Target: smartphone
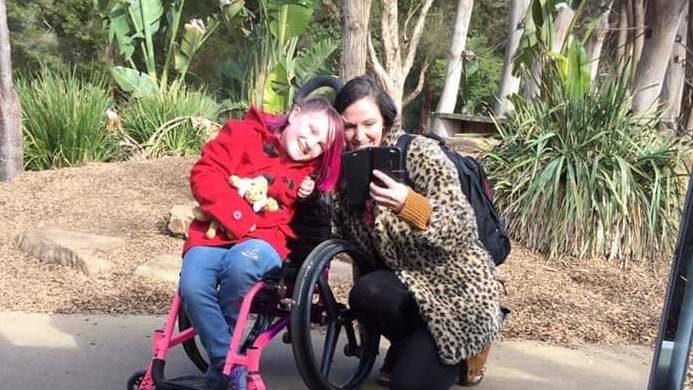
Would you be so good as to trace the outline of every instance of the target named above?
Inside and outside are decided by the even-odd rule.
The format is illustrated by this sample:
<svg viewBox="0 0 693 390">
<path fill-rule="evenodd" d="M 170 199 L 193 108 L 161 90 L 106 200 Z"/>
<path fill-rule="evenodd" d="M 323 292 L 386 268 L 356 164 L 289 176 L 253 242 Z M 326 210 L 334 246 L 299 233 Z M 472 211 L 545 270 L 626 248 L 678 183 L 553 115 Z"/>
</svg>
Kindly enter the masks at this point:
<svg viewBox="0 0 693 390">
<path fill-rule="evenodd" d="M 394 179 L 401 182 L 404 180 L 404 172 L 405 174 L 404 163 L 402 157 L 402 153 L 398 147 L 380 147 L 378 148 L 373 148 L 373 161 L 372 168 L 379 170 L 387 174 Z M 376 182 L 377 185 L 382 186 L 385 185 L 371 173 L 371 180 Z"/>
<path fill-rule="evenodd" d="M 360 209 L 364 207 L 369 195 L 369 184 L 371 179 L 372 163 L 372 150 L 368 148 L 344 152 L 342 155 L 342 190 L 351 208 Z"/>
<path fill-rule="evenodd" d="M 379 186 L 384 186 L 384 184 L 372 174 L 373 169 L 377 169 L 387 174 L 391 177 L 400 182 L 404 181 L 405 173 L 401 151 L 395 147 L 379 147 L 377 148 L 365 148 L 352 151 L 347 151 L 342 154 L 342 170 L 343 190 L 350 206 L 359 209 L 364 207 L 370 191 L 369 185 L 372 180 Z"/>
</svg>

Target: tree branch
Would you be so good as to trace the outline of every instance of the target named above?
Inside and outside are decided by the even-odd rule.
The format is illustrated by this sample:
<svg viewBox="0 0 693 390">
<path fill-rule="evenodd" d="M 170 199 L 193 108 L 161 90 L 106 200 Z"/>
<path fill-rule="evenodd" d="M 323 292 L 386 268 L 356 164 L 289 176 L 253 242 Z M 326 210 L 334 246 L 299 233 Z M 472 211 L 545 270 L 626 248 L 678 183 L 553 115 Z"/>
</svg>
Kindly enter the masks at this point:
<svg viewBox="0 0 693 390">
<path fill-rule="evenodd" d="M 417 84 L 414 90 L 404 96 L 402 105 L 405 106 L 415 99 L 419 95 L 423 89 L 425 79 L 425 75 L 430 64 L 430 61 L 425 61 L 424 64 L 419 73 L 418 80 Z"/>
<path fill-rule="evenodd" d="M 434 0 L 425 0 L 423 4 L 412 35 L 411 41 L 408 46 L 408 50 L 406 59 L 403 68 L 402 66 L 403 74 L 407 74 L 411 68 L 414 62 L 418 45 L 422 35 L 426 16 Z"/>
<path fill-rule="evenodd" d="M 339 8 L 330 0 L 322 0 L 322 3 L 326 8 L 329 14 L 338 19 L 342 18 L 341 17 L 341 12 Z"/>
<path fill-rule="evenodd" d="M 370 33 L 368 35 L 368 52 L 369 64 L 371 67 L 375 77 L 383 86 L 387 93 L 391 93 L 393 87 L 393 83 L 392 79 L 388 73 L 379 60 L 372 41 L 372 37 Z"/>
</svg>

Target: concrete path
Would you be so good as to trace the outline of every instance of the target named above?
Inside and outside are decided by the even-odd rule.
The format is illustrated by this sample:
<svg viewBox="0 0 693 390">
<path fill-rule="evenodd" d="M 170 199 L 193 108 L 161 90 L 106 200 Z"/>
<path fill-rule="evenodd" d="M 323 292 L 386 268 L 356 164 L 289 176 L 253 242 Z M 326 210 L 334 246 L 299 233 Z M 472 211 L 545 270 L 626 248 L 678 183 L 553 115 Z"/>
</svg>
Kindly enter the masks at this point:
<svg viewBox="0 0 693 390">
<path fill-rule="evenodd" d="M 23 389 L 80 390 L 84 389 L 115 390 L 125 389 L 127 379 L 133 372 L 144 369 L 149 359 L 152 330 L 163 327 L 165 316 L 59 315 L 32 314 L 0 311 L 0 389 Z M 653 352 L 645 347 L 602 348 L 593 346 L 570 349 L 554 347 L 537 342 L 501 341 L 492 350 L 486 377 L 477 390 L 502 389 L 525 390 L 646 389 Z M 269 390 L 282 390 L 306 389 L 295 367 L 290 346 L 274 340 L 263 355 L 262 368 L 263 378 Z M 176 348 L 168 355 L 166 371 L 168 377 L 198 373 L 180 348 Z M 376 370 L 380 365 L 381 354 L 371 377 L 363 389 L 380 389 L 374 385 Z"/>
</svg>

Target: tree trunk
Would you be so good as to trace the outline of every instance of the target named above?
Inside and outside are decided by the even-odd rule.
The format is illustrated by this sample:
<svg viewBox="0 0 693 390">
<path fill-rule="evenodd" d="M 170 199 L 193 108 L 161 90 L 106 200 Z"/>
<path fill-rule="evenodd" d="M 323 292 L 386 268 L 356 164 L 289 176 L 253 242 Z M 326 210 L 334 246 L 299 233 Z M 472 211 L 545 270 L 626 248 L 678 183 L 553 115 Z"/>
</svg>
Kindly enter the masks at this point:
<svg viewBox="0 0 693 390">
<path fill-rule="evenodd" d="M 531 0 L 510 0 L 508 32 L 506 43 L 504 58 L 504 63 L 499 86 L 499 98 L 494 108 L 494 116 L 501 117 L 505 113 L 514 109 L 507 97 L 519 91 L 521 77 L 512 76 L 513 58 L 519 45 L 522 36 L 524 32 L 524 25 L 523 21 L 530 6 Z"/>
<path fill-rule="evenodd" d="M 456 104 L 460 83 L 463 68 L 464 54 L 468 29 L 473 6 L 473 0 L 458 0 L 454 25 L 450 48 L 447 54 L 446 76 L 442 92 L 436 110 L 437 113 L 453 113 Z M 452 130 L 445 127 L 443 121 L 437 120 L 434 115 L 431 131 L 439 135 L 446 136 L 452 135 Z"/>
<path fill-rule="evenodd" d="M 23 172 L 23 158 L 20 102 L 13 83 L 9 31 L 6 14 L 6 0 L 0 0 L 0 181 L 9 181 L 17 174 Z"/>
<path fill-rule="evenodd" d="M 643 50 L 645 39 L 645 13 L 643 0 L 631 0 L 632 2 L 631 6 L 632 20 L 632 37 L 633 47 L 632 56 L 633 72 L 636 72 L 636 67 L 635 65 L 639 63 Z"/>
<path fill-rule="evenodd" d="M 340 79 L 345 82 L 354 77 L 365 74 L 368 55 L 368 29 L 370 14 L 372 0 L 342 0 L 342 17 L 341 44 L 342 54 L 340 60 Z"/>
<path fill-rule="evenodd" d="M 432 107 L 433 101 L 433 91 L 429 88 L 425 86 L 423 93 L 424 94 L 423 99 L 421 111 L 421 120 L 419 128 L 419 133 L 424 134 L 428 132 L 428 123 Z"/>
<path fill-rule="evenodd" d="M 689 5 L 687 1 L 680 16 L 678 30 L 674 40 L 674 44 L 671 55 L 668 62 L 668 68 L 665 75 L 660 98 L 662 103 L 666 103 L 667 107 L 660 124 L 660 129 L 674 132 L 678 132 L 679 128 L 681 112 L 681 105 L 685 80 L 685 69 L 684 65 L 686 56 L 686 47 L 688 27 L 688 19 L 684 16 L 688 14 Z"/>
<path fill-rule="evenodd" d="M 648 4 L 647 19 L 647 26 L 641 59 L 637 64 L 636 75 L 633 85 L 634 96 L 633 109 L 635 115 L 657 106 L 668 64 L 664 59 L 669 59 L 672 53 L 674 40 L 677 32 L 680 18 L 687 0 L 650 0 Z"/>
<path fill-rule="evenodd" d="M 369 61 L 372 66 L 375 78 L 383 85 L 384 89 L 392 97 L 400 114 L 404 101 L 409 101 L 423 89 L 423 79 L 427 66 L 422 67 L 419 77 L 419 82 L 415 90 L 405 97 L 404 90 L 405 81 L 413 65 L 418 45 L 420 41 L 426 17 L 434 0 L 422 0 L 414 28 L 408 36 L 408 40 L 402 39 L 399 32 L 397 0 L 381 0 L 381 40 L 382 48 L 381 52 L 382 60 L 379 58 L 371 39 L 369 38 L 368 48 L 369 52 Z"/>
<path fill-rule="evenodd" d="M 568 6 L 562 8 L 557 14 L 554 20 L 552 39 L 552 52 L 561 53 L 566 37 L 571 27 L 573 19 L 575 16 L 575 10 Z"/>
<path fill-rule="evenodd" d="M 628 51 L 627 47 L 629 43 L 628 36 L 629 36 L 628 29 L 629 25 L 628 18 L 628 0 L 620 0 L 618 10 L 618 21 L 617 44 L 617 54 L 616 58 L 618 62 L 620 71 L 621 70 L 622 72 L 625 65 Z"/>
<path fill-rule="evenodd" d="M 608 22 L 612 4 L 611 1 L 607 6 L 606 10 L 604 11 L 598 21 L 596 26 L 588 40 L 585 48 L 591 67 L 591 80 L 594 81 L 598 73 L 599 67 L 599 61 L 604 41 L 609 30 L 609 22 Z"/>
</svg>

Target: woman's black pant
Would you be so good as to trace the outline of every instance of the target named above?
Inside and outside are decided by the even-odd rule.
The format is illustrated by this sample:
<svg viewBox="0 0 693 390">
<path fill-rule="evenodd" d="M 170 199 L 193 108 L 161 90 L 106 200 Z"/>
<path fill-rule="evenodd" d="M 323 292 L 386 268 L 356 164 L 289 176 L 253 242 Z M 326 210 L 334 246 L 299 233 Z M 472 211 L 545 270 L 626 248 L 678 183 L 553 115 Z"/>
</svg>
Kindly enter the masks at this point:
<svg viewBox="0 0 693 390">
<path fill-rule="evenodd" d="M 356 318 L 361 322 L 385 336 L 397 350 L 396 358 L 392 367 L 390 388 L 394 390 L 447 390 L 456 382 L 459 375 L 459 365 L 445 365 L 440 361 L 434 340 L 425 325 L 418 311 L 417 305 L 405 286 L 391 270 L 379 270 L 367 274 L 359 278 L 350 292 L 349 305 Z"/>
</svg>

